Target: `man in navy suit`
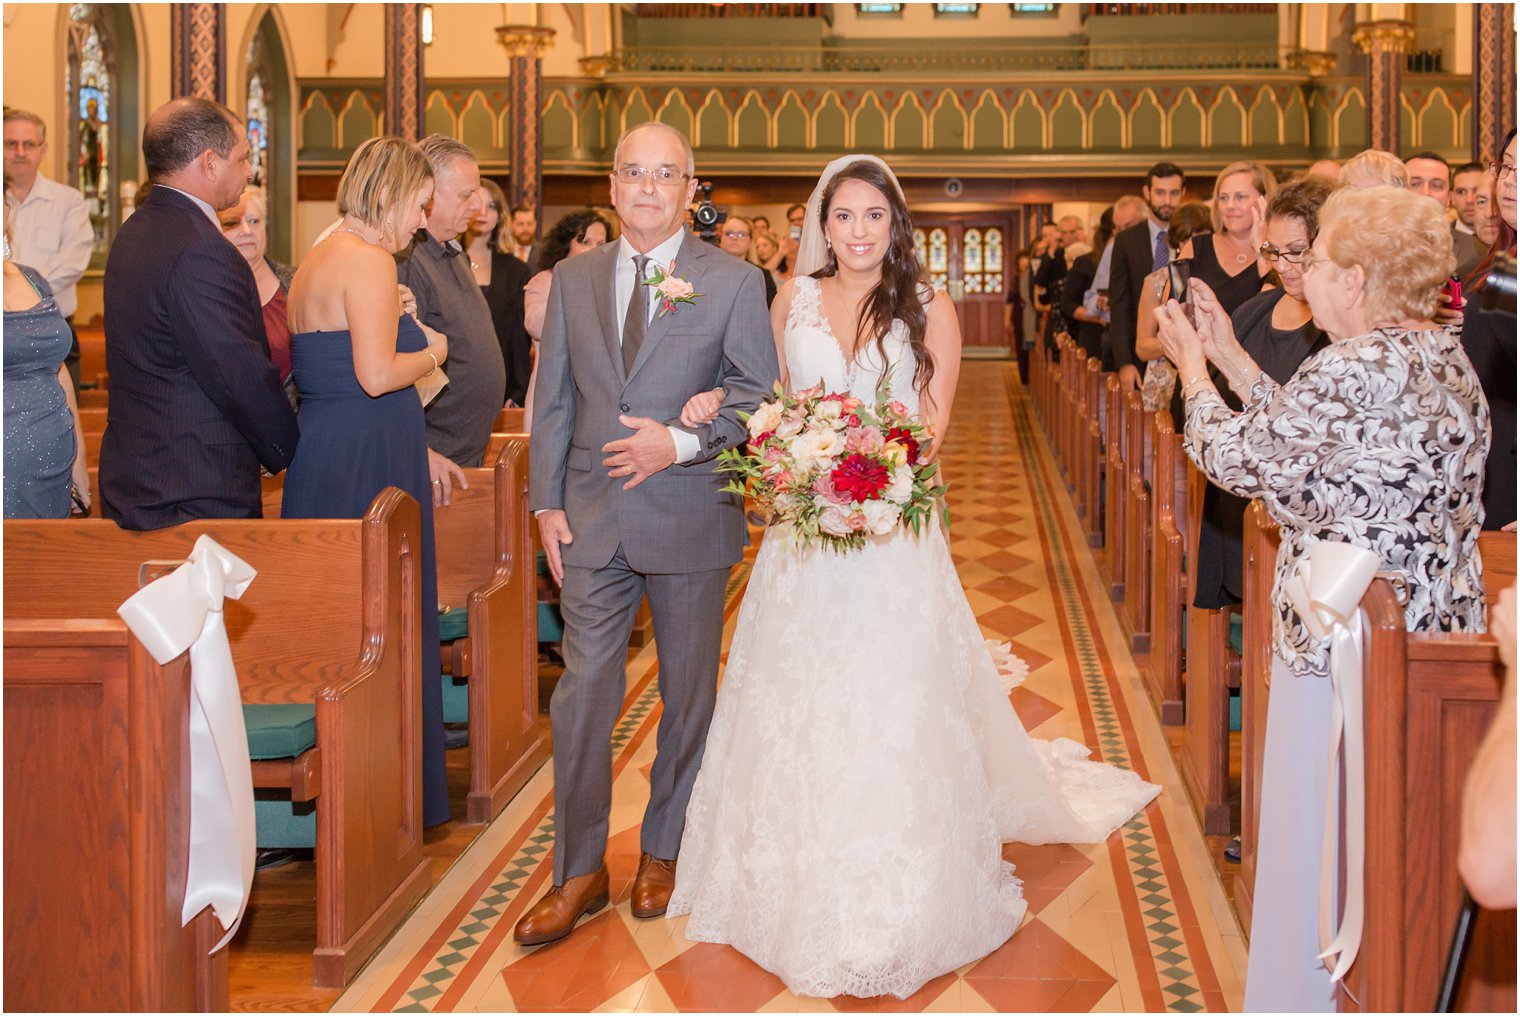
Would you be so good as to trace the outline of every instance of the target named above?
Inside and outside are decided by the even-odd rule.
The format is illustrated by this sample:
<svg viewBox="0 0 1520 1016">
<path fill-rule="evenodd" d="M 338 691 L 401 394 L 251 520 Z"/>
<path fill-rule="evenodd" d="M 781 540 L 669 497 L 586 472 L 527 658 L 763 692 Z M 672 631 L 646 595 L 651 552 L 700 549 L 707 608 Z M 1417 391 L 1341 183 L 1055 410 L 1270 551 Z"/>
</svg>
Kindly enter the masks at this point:
<svg viewBox="0 0 1520 1016">
<path fill-rule="evenodd" d="M 289 465 L 299 436 L 296 421 L 270 357 L 256 285 L 246 261 L 223 234 L 216 214 L 236 205 L 250 175 L 249 146 L 237 116 L 221 104 L 198 98 L 179 98 L 156 110 L 143 131 L 143 150 L 152 188 L 147 198 L 122 226 L 110 250 L 104 280 L 104 313 L 110 397 L 100 456 L 100 487 L 104 514 L 128 530 L 153 530 L 200 518 L 256 518 L 262 515 L 260 466 L 274 474 Z"/>
</svg>

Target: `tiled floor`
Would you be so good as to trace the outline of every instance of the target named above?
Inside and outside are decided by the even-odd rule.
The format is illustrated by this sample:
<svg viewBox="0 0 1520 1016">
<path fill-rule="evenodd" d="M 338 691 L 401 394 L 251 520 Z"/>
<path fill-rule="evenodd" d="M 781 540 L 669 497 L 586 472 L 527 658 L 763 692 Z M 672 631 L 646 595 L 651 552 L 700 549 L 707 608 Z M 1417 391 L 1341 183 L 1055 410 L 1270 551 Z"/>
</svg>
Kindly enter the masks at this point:
<svg viewBox="0 0 1520 1016">
<path fill-rule="evenodd" d="M 1012 698 L 1027 728 L 1041 737 L 1070 736 L 1094 747 L 1096 757 L 1133 768 L 1164 787 L 1163 796 L 1102 845 L 1006 846 L 1024 882 L 1030 915 L 1016 935 L 994 953 L 932 982 L 905 1001 L 796 998 L 777 979 L 730 948 L 686 942 L 683 919 L 637 921 L 625 903 L 638 855 L 637 825 L 647 794 L 658 711 L 655 646 L 630 658 L 625 712 L 614 735 L 615 781 L 609 856 L 615 906 L 584 922 L 568 939 L 532 951 L 511 942 L 511 926 L 548 884 L 552 838 L 551 767 L 546 767 L 465 854 L 398 934 L 334 1007 L 344 1011 L 1086 1011 L 1239 1009 L 1245 962 L 1242 940 L 1171 759 L 1046 448 L 1007 363 L 966 363 L 944 465 L 952 487 L 952 548 L 969 599 L 988 636 L 1010 641 L 1032 672 Z M 741 565 L 730 588 L 729 626 L 749 568 Z"/>
</svg>

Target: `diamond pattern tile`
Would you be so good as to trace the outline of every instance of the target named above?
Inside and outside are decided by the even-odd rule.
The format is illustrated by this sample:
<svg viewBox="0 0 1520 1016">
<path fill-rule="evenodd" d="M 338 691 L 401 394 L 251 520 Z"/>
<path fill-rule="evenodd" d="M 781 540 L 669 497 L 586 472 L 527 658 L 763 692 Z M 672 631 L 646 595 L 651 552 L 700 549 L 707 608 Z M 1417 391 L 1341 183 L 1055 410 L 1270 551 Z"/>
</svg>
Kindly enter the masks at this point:
<svg viewBox="0 0 1520 1016">
<path fill-rule="evenodd" d="M 673 1004 L 682 1012 L 705 1011 L 751 1012 L 756 1010 L 786 990 L 781 980 L 731 948 L 705 943 L 698 943 L 658 969 L 655 974 Z"/>
<path fill-rule="evenodd" d="M 906 999 L 899 999 L 891 995 L 867 999 L 862 999 L 845 996 L 829 1000 L 835 1009 L 842 1012 L 921 1012 L 941 998 L 958 980 L 952 972 L 932 980 Z"/>
<path fill-rule="evenodd" d="M 614 997 L 650 972 L 650 967 L 617 912 L 609 909 L 580 925 L 565 939 L 528 951 L 505 968 L 501 975 L 520 1011 L 559 1012 L 587 1011 Z"/>
<path fill-rule="evenodd" d="M 1027 921 L 1005 945 L 973 966 L 964 976 L 965 983 L 1000 1012 L 1087 1012 L 1117 981 L 1079 950 L 1034 917 Z"/>
<path fill-rule="evenodd" d="M 1016 874 L 1023 882 L 1023 891 L 1031 912 L 1037 914 L 1068 889 L 1073 882 L 1091 867 L 1093 862 L 1076 847 L 1066 844 L 1031 846 L 1023 844 L 1004 844 L 1002 857 L 1015 865 Z"/>
</svg>

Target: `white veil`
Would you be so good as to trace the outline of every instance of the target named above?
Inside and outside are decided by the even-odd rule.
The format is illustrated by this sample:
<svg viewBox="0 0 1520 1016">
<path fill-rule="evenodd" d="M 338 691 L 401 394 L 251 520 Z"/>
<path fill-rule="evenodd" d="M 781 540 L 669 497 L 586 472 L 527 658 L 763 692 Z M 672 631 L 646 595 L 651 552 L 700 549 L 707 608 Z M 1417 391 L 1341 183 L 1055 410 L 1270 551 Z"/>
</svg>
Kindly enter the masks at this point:
<svg viewBox="0 0 1520 1016">
<path fill-rule="evenodd" d="M 799 251 L 793 270 L 794 278 L 809 275 L 827 265 L 828 249 L 822 225 L 821 208 L 824 193 L 831 179 L 847 166 L 862 161 L 874 163 L 884 171 L 906 206 L 906 198 L 897 177 L 883 160 L 871 154 L 850 154 L 838 158 L 829 163 L 823 172 L 808 202 Z"/>
</svg>

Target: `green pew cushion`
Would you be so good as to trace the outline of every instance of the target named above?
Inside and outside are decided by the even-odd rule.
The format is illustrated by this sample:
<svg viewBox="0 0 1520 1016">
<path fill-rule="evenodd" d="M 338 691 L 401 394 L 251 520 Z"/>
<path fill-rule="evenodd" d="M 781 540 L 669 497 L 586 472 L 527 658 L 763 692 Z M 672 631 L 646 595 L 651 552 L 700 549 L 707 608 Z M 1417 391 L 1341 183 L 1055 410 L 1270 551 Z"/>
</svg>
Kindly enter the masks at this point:
<svg viewBox="0 0 1520 1016">
<path fill-rule="evenodd" d="M 439 612 L 439 634 L 440 642 L 448 643 L 468 635 L 468 609 L 461 607 Z"/>
<path fill-rule="evenodd" d="M 539 602 L 537 606 L 537 639 L 539 643 L 557 643 L 563 641 L 563 622 L 558 604 Z"/>
<path fill-rule="evenodd" d="M 292 758 L 315 746 L 317 740 L 315 707 L 313 703 L 275 704 L 246 704 L 242 706 L 247 733 L 250 759 L 257 760 Z"/>
<path fill-rule="evenodd" d="M 1234 612 L 1230 616 L 1229 643 L 1232 650 L 1238 655 L 1243 655 L 1243 615 L 1239 612 Z"/>
</svg>

